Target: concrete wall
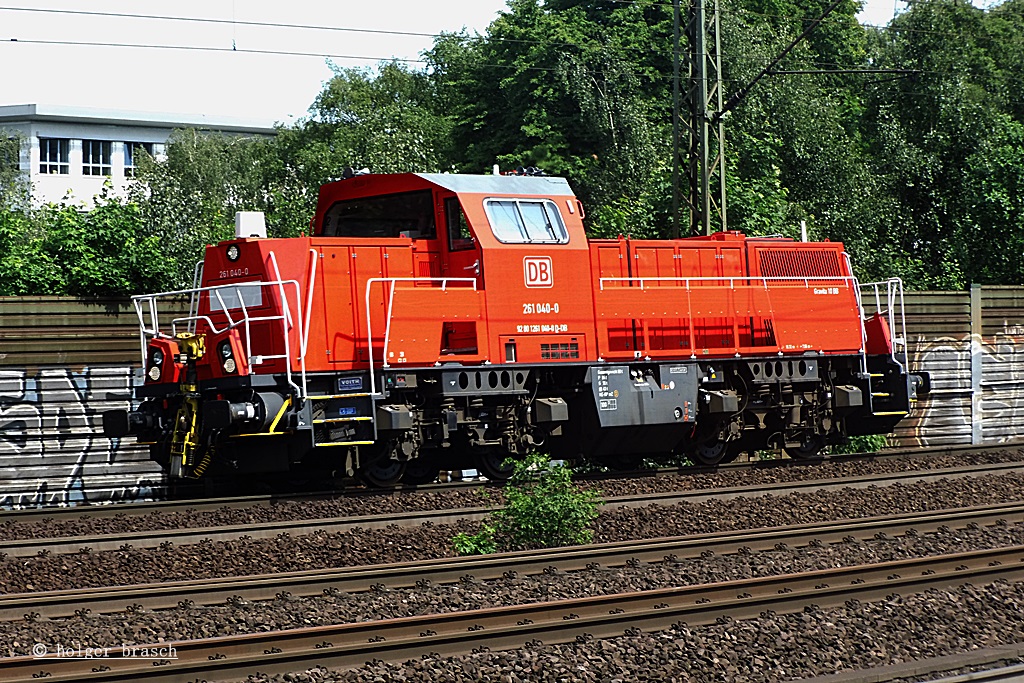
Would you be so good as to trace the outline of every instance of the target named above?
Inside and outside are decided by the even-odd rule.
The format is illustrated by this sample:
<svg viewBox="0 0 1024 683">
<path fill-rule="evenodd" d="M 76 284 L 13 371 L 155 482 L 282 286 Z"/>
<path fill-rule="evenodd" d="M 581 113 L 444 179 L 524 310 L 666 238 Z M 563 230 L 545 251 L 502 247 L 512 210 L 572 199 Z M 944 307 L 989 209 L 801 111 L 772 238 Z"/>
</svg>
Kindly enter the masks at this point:
<svg viewBox="0 0 1024 683">
<path fill-rule="evenodd" d="M 126 300 L 102 299 L 84 301 L 69 297 L 0 297 L 0 508 L 124 500 L 147 499 L 162 493 L 162 470 L 148 459 L 148 453 L 131 439 L 125 442 L 103 438 L 100 419 L 101 411 L 129 406 L 132 382 L 140 364 L 141 350 L 137 314 Z M 170 316 L 181 315 L 183 308 L 166 311 Z"/>
</svg>

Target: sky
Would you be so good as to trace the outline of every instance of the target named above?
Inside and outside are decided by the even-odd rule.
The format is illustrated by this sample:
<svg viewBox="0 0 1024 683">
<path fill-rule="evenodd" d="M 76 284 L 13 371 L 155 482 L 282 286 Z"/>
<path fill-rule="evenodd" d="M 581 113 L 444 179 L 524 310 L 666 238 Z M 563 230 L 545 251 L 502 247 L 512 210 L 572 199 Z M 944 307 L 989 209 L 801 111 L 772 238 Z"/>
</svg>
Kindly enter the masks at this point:
<svg viewBox="0 0 1024 683">
<path fill-rule="evenodd" d="M 370 67 L 387 58 L 417 60 L 420 52 L 432 44 L 431 34 L 467 30 L 481 33 L 506 5 L 505 0 L 376 0 L 372 1 L 272 0 L 22 0 L 13 2 L 0 1 L 0 105 L 42 104 L 184 114 L 239 119 L 267 125 L 277 122 L 288 124 L 303 116 L 331 74 L 327 59 L 346 67 Z M 869 0 L 859 17 L 863 24 L 885 25 L 906 4 L 897 0 Z M 164 19 L 87 15 L 80 12 L 160 16 Z M 253 26 L 253 22 L 298 25 L 305 27 Z M 213 21 L 181 21 L 166 17 L 204 19 Z M 149 47 L 112 47 L 110 43 Z"/>
</svg>

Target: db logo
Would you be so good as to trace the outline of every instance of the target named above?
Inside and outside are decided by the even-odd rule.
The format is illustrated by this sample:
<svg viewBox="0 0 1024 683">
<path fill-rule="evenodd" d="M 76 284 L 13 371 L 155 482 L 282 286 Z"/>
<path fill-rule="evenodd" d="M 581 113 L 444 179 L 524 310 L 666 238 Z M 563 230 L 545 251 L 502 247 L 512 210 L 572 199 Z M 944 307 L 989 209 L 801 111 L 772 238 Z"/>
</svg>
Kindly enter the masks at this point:
<svg viewBox="0 0 1024 683">
<path fill-rule="evenodd" d="M 533 288 L 549 288 L 553 286 L 552 263 L 550 257 L 524 257 L 524 274 L 526 287 Z"/>
</svg>

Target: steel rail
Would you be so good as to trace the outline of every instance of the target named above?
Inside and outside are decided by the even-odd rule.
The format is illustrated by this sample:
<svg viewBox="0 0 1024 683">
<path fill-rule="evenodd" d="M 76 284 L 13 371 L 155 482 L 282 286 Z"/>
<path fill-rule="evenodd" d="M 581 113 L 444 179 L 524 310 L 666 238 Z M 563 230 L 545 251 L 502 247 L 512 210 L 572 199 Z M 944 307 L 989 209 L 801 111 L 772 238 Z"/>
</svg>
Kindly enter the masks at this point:
<svg viewBox="0 0 1024 683">
<path fill-rule="evenodd" d="M 842 522 L 828 522 L 562 548 L 421 561 L 209 579 L 0 595 L 0 620 L 16 620 L 31 612 L 46 618 L 63 618 L 86 609 L 92 613 L 121 612 L 129 606 L 154 611 L 186 604 L 215 605 L 236 598 L 252 601 L 267 600 L 286 594 L 305 597 L 338 592 L 355 593 L 381 586 L 393 589 L 414 587 L 425 581 L 438 584 L 455 583 L 469 576 L 476 580 L 491 580 L 512 574 L 535 575 L 556 570 L 560 572 L 578 571 L 597 566 L 613 567 L 636 563 L 658 564 L 696 558 L 709 551 L 717 555 L 733 554 L 744 548 L 760 552 L 783 546 L 804 547 L 814 542 L 829 544 L 854 539 L 868 539 L 882 534 L 901 535 L 912 529 L 924 535 L 945 527 L 989 526 L 999 523 L 1024 523 L 1024 502 L 1020 503 L 874 517 Z"/>
<path fill-rule="evenodd" d="M 101 503 L 59 507 L 28 508 L 12 510 L 0 510 L 0 523 L 24 523 L 63 519 L 104 518 L 119 516 L 142 516 L 151 514 L 188 511 L 203 512 L 274 505 L 283 502 L 331 500 L 347 497 L 399 496 L 411 492 L 431 492 L 500 485 L 480 480 L 415 486 L 401 486 L 389 491 L 358 488 L 332 490 L 294 494 L 273 494 L 136 502 Z M 810 468 L 825 463 L 870 462 L 909 459 L 922 456 L 967 455 L 997 450 L 1024 449 L 1024 439 L 1010 442 L 973 445 L 949 445 L 920 448 L 889 449 L 884 452 L 829 455 L 807 460 L 795 460 L 784 458 L 711 466 L 671 467 L 635 471 L 577 475 L 575 479 L 580 482 L 595 483 L 645 477 L 688 476 L 698 474 L 751 470 Z"/>
<path fill-rule="evenodd" d="M 938 676 L 930 679 L 929 683 L 967 683 L 971 681 L 1024 681 L 1024 664 L 997 667 L 993 665 L 1024 656 L 1024 643 L 1012 643 L 948 655 L 904 662 L 862 670 L 846 671 L 803 679 L 803 683 L 877 683 L 884 681 L 902 680 L 913 677 Z M 993 667 L 965 674 L 947 676 L 948 672 L 967 667 Z"/>
<path fill-rule="evenodd" d="M 377 529 L 392 526 L 417 526 L 426 522 L 437 524 L 482 520 L 495 511 L 496 507 L 478 507 L 433 511 L 424 511 L 363 516 L 294 520 L 198 528 L 137 531 L 116 534 L 30 539 L 0 539 L 0 551 L 12 557 L 29 557 L 40 553 L 73 554 L 87 547 L 93 551 L 113 551 L 127 547 L 152 548 L 167 542 L 179 544 L 194 544 L 207 539 L 214 541 L 236 540 L 244 535 L 253 538 L 271 538 L 283 533 L 309 534 L 316 531 L 337 532 L 354 529 Z M 740 487 L 729 487 L 628 496 L 607 497 L 601 509 L 657 505 L 668 506 L 683 502 L 698 503 L 710 500 L 726 500 L 743 497 L 780 496 L 797 492 L 885 486 L 901 483 L 967 478 L 1024 471 L 1024 461 L 932 470 L 923 470 L 869 475 L 858 477 L 791 481 Z"/>
<path fill-rule="evenodd" d="M 27 681 L 44 676 L 52 681 L 189 681 L 198 678 L 242 678 L 255 671 L 273 674 L 299 670 L 315 665 L 342 668 L 357 667 L 372 659 L 396 661 L 493 649 L 510 649 L 537 644 L 559 643 L 636 634 L 643 630 L 660 630 L 684 621 L 691 626 L 710 624 L 722 619 L 749 619 L 766 612 L 790 613 L 814 604 L 821 608 L 837 607 L 850 600 L 868 601 L 973 583 L 1024 579 L 1024 546 L 1006 548 L 694 586 L 321 627 L 213 638 L 172 644 L 178 658 L 127 659 L 116 655 L 98 660 L 16 657 L 3 660 L 5 681 Z"/>
</svg>

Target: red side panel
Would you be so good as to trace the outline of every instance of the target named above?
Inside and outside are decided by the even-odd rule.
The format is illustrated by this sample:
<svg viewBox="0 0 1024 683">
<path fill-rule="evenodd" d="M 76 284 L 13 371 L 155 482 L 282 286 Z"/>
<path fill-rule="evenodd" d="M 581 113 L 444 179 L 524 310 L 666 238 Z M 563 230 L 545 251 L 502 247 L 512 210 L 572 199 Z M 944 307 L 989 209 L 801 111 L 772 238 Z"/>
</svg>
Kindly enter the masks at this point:
<svg viewBox="0 0 1024 683">
<path fill-rule="evenodd" d="M 810 351 L 848 353 L 860 351 L 860 322 L 854 281 L 846 270 L 840 243 L 803 244 L 785 240 L 747 240 L 737 233 L 671 241 L 624 241 L 619 247 L 629 265 L 627 278 L 603 252 L 611 249 L 605 242 L 592 244 L 598 352 L 607 359 L 625 359 L 639 356 L 663 358 L 751 355 Z M 632 334 L 632 344 L 621 341 Z"/>
<path fill-rule="evenodd" d="M 874 355 L 887 355 L 891 354 L 893 350 L 891 332 L 887 320 L 881 313 L 876 313 L 865 320 L 866 344 L 866 353 Z"/>
<path fill-rule="evenodd" d="M 293 372 L 299 369 L 299 359 L 302 340 L 300 332 L 305 323 L 312 256 L 308 237 L 284 239 L 241 239 L 207 247 L 201 286 L 213 288 L 200 297 L 198 310 L 201 318 L 197 323 L 197 333 L 209 335 L 207 349 L 230 326 L 236 330 L 242 347 L 252 358 L 251 371 L 257 375 L 284 372 L 287 363 Z M 257 286 L 245 283 L 280 282 L 280 284 Z M 218 362 L 206 358 L 201 365 Z M 203 373 L 211 372 L 209 368 L 204 368 Z"/>
<path fill-rule="evenodd" d="M 627 240 L 621 238 L 617 240 L 594 240 L 590 241 L 592 284 L 596 299 L 600 297 L 602 290 L 620 287 L 627 282 L 631 274 L 631 266 Z M 608 353 L 632 356 L 637 344 L 634 320 L 620 315 L 614 310 L 599 308 L 595 305 L 595 314 L 598 332 L 598 342 L 599 356 Z"/>
<path fill-rule="evenodd" d="M 856 283 L 853 279 L 843 252 L 843 244 L 835 242 L 806 243 L 787 240 L 748 239 L 747 244 L 751 275 L 763 277 L 771 292 L 771 307 L 774 330 L 781 350 L 812 350 L 841 353 L 859 352 L 861 345 L 860 311 L 857 301 Z"/>
</svg>

